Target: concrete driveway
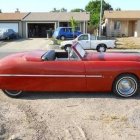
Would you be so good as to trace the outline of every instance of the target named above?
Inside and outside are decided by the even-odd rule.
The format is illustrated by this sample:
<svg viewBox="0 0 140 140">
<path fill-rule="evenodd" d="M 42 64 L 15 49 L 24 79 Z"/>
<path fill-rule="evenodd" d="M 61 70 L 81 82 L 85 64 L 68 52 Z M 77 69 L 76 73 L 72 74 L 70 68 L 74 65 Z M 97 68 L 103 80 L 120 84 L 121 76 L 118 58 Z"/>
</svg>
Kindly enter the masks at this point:
<svg viewBox="0 0 140 140">
<path fill-rule="evenodd" d="M 12 41 L 5 42 L 5 44 L 2 44 L 2 41 L 0 44 L 1 44 L 0 48 L 0 52 L 20 52 L 25 51 L 38 50 L 36 49 L 42 50 L 46 50 L 48 46 L 48 45 L 50 42 L 51 41 L 44 38 L 37 38 L 35 39 L 23 39 Z"/>
<path fill-rule="evenodd" d="M 22 52 L 36 50 L 46 50 L 51 49 L 50 45 L 48 44 L 51 44 L 51 40 L 49 40 L 45 38 L 37 38 L 33 39 L 23 39 L 12 41 L 0 41 L 0 58 L 4 58 L 3 57 L 8 55 L 11 54 L 18 52 Z"/>
</svg>

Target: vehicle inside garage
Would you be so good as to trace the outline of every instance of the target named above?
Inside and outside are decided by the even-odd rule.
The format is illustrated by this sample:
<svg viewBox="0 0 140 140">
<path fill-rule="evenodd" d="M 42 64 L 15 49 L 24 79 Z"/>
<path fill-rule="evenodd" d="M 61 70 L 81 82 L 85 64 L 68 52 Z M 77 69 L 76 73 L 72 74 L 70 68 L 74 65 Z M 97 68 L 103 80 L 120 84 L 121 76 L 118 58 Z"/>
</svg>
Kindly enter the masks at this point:
<svg viewBox="0 0 140 140">
<path fill-rule="evenodd" d="M 19 26 L 18 23 L 0 23 L 0 28 L 2 28 L 13 29 L 17 34 L 19 32 L 19 28 L 18 30 Z"/>
<path fill-rule="evenodd" d="M 47 37 L 47 33 L 49 37 L 51 37 L 55 28 L 55 23 L 28 23 L 28 37 L 31 38 L 46 38 Z"/>
</svg>

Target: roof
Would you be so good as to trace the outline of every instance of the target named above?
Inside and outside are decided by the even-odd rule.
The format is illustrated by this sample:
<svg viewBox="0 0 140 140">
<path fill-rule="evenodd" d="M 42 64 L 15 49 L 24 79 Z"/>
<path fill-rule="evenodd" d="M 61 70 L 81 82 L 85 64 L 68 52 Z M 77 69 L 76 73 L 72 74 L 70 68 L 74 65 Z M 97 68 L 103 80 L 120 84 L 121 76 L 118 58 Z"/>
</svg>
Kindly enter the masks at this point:
<svg viewBox="0 0 140 140">
<path fill-rule="evenodd" d="M 42 11 L 41 13 L 35 12 L 37 13 L 33 12 L 35 13 L 30 13 L 26 18 L 25 16 L 24 21 L 69 21 L 71 18 L 72 17 L 78 21 L 89 21 L 90 17 L 90 14 L 86 12 L 47 12 L 43 13 Z"/>
<path fill-rule="evenodd" d="M 0 13 L 0 21 L 8 21 L 11 20 L 9 21 L 21 20 L 29 13 L 22 13 L 18 12 L 20 13 L 16 12 L 18 13 Z"/>
<path fill-rule="evenodd" d="M 105 11 L 104 14 L 104 18 L 115 19 L 140 19 L 140 11 Z"/>
</svg>

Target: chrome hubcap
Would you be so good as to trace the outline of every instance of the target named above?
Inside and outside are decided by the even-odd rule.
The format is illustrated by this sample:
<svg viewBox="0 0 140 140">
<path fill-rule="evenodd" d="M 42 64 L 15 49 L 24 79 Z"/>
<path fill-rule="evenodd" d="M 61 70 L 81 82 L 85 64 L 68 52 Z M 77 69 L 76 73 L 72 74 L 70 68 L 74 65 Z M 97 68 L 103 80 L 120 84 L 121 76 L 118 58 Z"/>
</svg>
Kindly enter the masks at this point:
<svg viewBox="0 0 140 140">
<path fill-rule="evenodd" d="M 123 78 L 118 81 L 117 86 L 118 93 L 123 96 L 127 96 L 125 97 L 132 96 L 134 93 L 135 95 L 135 93 L 137 89 L 137 82 L 135 81 L 136 80 L 130 77 L 125 77 L 127 78 Z"/>
<path fill-rule="evenodd" d="M 104 52 L 105 50 L 105 48 L 104 47 L 100 47 L 100 52 Z"/>
<path fill-rule="evenodd" d="M 65 36 L 64 38 L 62 35 L 61 40 L 65 40 Z"/>
</svg>

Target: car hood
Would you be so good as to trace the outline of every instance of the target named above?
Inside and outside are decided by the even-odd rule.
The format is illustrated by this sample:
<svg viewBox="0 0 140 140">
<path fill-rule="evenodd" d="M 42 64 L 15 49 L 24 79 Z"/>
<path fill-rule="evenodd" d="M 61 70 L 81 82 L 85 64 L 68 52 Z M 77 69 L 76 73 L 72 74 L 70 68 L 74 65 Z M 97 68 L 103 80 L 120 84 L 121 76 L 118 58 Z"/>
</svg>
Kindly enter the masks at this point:
<svg viewBox="0 0 140 140">
<path fill-rule="evenodd" d="M 120 53 L 114 52 L 116 53 L 87 53 L 84 59 L 90 61 L 90 60 L 97 61 L 140 61 L 140 53 Z"/>
<path fill-rule="evenodd" d="M 8 67 L 12 65 L 12 67 L 15 63 L 17 65 L 19 62 L 20 64 L 26 62 L 24 61 L 33 62 L 39 62 L 43 61 L 41 58 L 44 53 L 46 53 L 46 51 L 34 51 L 32 52 L 25 52 L 12 54 L 1 59 L 0 60 L 0 67 L 3 67 L 3 69 L 5 65 L 8 65 Z"/>
</svg>

